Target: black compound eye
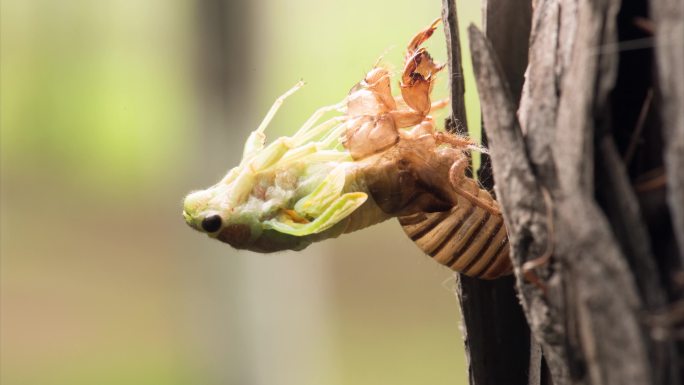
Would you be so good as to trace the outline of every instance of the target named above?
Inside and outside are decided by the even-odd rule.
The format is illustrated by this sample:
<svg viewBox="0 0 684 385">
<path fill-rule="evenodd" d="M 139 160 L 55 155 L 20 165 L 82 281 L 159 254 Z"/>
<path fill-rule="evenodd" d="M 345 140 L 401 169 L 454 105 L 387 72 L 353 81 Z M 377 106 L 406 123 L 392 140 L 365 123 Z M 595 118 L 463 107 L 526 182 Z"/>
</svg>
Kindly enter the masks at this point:
<svg viewBox="0 0 684 385">
<path fill-rule="evenodd" d="M 210 215 L 212 216 L 205 217 L 202 221 L 201 226 L 203 230 L 209 233 L 212 233 L 217 231 L 221 228 L 222 224 L 222 220 L 220 216 L 218 215 Z"/>
</svg>

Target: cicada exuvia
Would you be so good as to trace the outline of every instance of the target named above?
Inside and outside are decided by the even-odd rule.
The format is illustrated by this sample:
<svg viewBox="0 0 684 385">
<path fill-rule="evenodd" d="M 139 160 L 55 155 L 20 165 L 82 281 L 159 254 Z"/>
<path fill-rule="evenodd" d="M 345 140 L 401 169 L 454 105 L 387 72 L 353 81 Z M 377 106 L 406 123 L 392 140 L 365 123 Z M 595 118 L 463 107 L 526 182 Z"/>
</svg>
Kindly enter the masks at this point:
<svg viewBox="0 0 684 385">
<path fill-rule="evenodd" d="M 507 235 L 497 202 L 473 179 L 466 177 L 465 171 L 469 164 L 468 151 L 477 147 L 470 139 L 437 130 L 430 112 L 447 105 L 446 101 L 432 102 L 430 96 L 436 76 L 445 67 L 436 63 L 422 45 L 434 33 L 438 20 L 412 38 L 407 48 L 400 83 L 401 96 L 392 96 L 390 71 L 378 64 L 353 88 L 341 103 L 318 109 L 293 136 L 281 137 L 265 146 L 264 130 L 285 98 L 302 86 L 301 82 L 277 99 L 262 123 L 247 139 L 241 162 L 216 184 L 204 190 L 193 192 L 185 198 L 183 216 L 190 226 L 236 248 L 262 252 L 302 249 L 314 242 L 339 236 L 397 216 L 407 234 L 422 250 L 440 263 L 470 276 L 491 279 L 511 272 Z M 321 117 L 334 110 L 339 114 L 321 123 Z"/>
</svg>

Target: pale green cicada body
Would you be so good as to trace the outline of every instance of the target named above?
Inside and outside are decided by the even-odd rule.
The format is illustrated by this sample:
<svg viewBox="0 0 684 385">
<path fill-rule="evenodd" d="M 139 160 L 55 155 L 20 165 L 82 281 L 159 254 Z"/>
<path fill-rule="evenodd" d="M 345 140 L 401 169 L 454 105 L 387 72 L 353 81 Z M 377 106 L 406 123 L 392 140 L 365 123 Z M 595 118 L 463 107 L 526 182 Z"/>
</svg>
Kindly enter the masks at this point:
<svg viewBox="0 0 684 385">
<path fill-rule="evenodd" d="M 347 128 L 347 121 L 342 115 L 317 125 L 317 121 L 326 113 L 332 111 L 345 112 L 345 102 L 320 109 L 291 137 L 281 137 L 266 146 L 264 130 L 284 100 L 302 86 L 300 81 L 296 86 L 278 98 L 260 126 L 252 132 L 246 142 L 241 162 L 216 184 L 206 189 L 191 193 L 185 198 L 183 216 L 189 225 L 237 248 L 265 252 L 288 249 L 299 250 L 317 240 L 336 236 L 383 220 L 390 217 L 380 211 L 369 198 L 362 180 L 353 179 L 358 167 L 348 150 L 341 145 L 340 138 Z M 362 216 L 351 214 L 365 204 Z"/>
</svg>

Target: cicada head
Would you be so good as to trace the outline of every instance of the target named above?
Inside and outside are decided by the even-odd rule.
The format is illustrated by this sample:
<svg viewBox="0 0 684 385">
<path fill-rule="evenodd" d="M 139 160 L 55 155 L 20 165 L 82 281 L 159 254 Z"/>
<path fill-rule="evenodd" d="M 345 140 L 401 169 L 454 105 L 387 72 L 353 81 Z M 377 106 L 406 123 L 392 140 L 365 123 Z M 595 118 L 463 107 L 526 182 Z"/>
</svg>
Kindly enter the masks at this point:
<svg viewBox="0 0 684 385">
<path fill-rule="evenodd" d="M 367 195 L 353 177 L 348 177 L 356 167 L 349 152 L 340 145 L 340 138 L 346 127 L 346 117 L 334 117 L 315 126 L 317 113 L 292 136 L 278 138 L 266 145 L 263 130 L 283 98 L 300 86 L 299 84 L 279 99 L 257 130 L 253 131 L 245 143 L 243 157 L 238 166 L 234 168 L 220 181 L 207 189 L 193 192 L 185 198 L 183 212 L 184 219 L 191 227 L 236 248 L 262 252 L 268 252 L 288 249 L 298 250 L 317 240 L 337 236 L 352 213 L 366 202 Z M 320 111 L 338 111 L 344 107 L 344 103 L 324 108 Z"/>
<path fill-rule="evenodd" d="M 188 225 L 214 238 L 220 239 L 236 248 L 247 248 L 259 234 L 260 230 L 257 224 L 258 220 L 255 215 L 251 215 L 238 205 L 231 204 L 228 199 L 233 192 L 233 184 L 222 181 L 208 188 L 190 193 L 185 199 L 183 207 L 183 215 Z"/>
<path fill-rule="evenodd" d="M 276 184 L 273 176 L 251 175 L 245 179 L 244 170 L 234 169 L 220 182 L 206 189 L 190 193 L 184 200 L 183 215 L 187 224 L 193 228 L 208 235 L 208 236 L 229 244 L 237 249 L 245 249 L 260 252 L 270 252 L 288 249 L 296 251 L 307 246 L 311 242 L 304 238 L 282 233 L 272 229 L 268 221 L 278 216 L 281 211 L 286 210 L 295 194 L 296 182 L 291 183 L 288 189 L 281 180 Z M 242 199 L 236 199 L 240 194 L 240 184 L 247 184 L 249 191 Z M 279 180 L 287 176 L 280 175 Z M 242 170 L 243 178 L 239 177 Z"/>
<path fill-rule="evenodd" d="M 185 198 L 183 212 L 186 223 L 195 229 L 236 248 L 260 252 L 271 252 L 283 250 L 300 250 L 315 241 L 336 236 L 347 229 L 346 222 L 352 213 L 366 202 L 367 194 L 359 191 L 347 191 L 359 186 L 348 177 L 348 171 L 355 166 L 349 161 L 330 161 L 333 154 L 324 154 L 324 162 L 284 162 L 280 165 L 255 172 L 248 162 L 232 170 L 223 180 L 207 189 L 193 192 Z M 342 152 L 344 158 L 349 159 L 348 153 Z"/>
</svg>

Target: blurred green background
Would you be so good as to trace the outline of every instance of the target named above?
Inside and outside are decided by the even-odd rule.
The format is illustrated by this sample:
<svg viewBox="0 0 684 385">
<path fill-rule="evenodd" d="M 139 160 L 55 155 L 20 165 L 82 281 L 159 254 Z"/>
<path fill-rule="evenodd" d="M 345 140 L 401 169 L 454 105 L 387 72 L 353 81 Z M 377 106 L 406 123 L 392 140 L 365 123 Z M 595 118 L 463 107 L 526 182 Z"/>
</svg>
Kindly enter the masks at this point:
<svg viewBox="0 0 684 385">
<path fill-rule="evenodd" d="M 1 247 L 0 383 L 5 384 L 234 384 L 238 385 L 375 384 L 466 384 L 465 361 L 451 273 L 424 256 L 404 235 L 396 221 L 313 246 L 303 252 L 262 255 L 234 250 L 187 228 L 180 215 L 182 197 L 191 190 L 212 184 L 240 159 L 241 144 L 256 126 L 276 96 L 304 77 L 308 85 L 287 101 L 267 133 L 290 133 L 317 107 L 340 101 L 386 49 L 385 62 L 400 70 L 403 48 L 413 34 L 440 15 L 441 1 L 421 2 L 410 1 L 374 2 L 361 0 L 171 1 L 2 0 L 0 8 Z M 479 19 L 479 2 L 461 5 L 461 28 Z M 441 28 L 428 46 L 439 61 L 447 60 Z M 470 108 L 471 125 L 479 126 L 477 106 Z M 435 94 L 446 96 L 446 80 L 443 75 Z"/>
</svg>

